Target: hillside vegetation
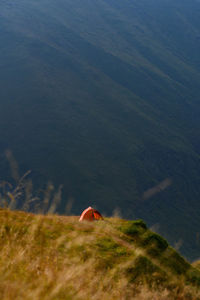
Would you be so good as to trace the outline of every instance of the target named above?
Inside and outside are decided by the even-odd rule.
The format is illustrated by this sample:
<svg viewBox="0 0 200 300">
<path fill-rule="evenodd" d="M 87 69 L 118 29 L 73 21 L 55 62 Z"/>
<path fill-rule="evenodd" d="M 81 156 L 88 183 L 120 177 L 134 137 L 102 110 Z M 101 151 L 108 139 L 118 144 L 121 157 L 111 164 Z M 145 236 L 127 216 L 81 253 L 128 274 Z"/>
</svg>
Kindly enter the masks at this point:
<svg viewBox="0 0 200 300">
<path fill-rule="evenodd" d="M 122 299 L 152 299 L 156 300 L 191 299 L 200 299 L 200 271 L 191 265 L 169 246 L 166 240 L 148 229 L 142 220 L 128 221 L 117 218 L 107 218 L 103 221 L 93 222 L 78 222 L 78 217 L 74 217 L 34 215 L 18 211 L 12 211 L 5 209 L 0 209 L 0 299 L 5 300 L 21 299 L 36 300 L 103 299 L 107 300 Z"/>
</svg>

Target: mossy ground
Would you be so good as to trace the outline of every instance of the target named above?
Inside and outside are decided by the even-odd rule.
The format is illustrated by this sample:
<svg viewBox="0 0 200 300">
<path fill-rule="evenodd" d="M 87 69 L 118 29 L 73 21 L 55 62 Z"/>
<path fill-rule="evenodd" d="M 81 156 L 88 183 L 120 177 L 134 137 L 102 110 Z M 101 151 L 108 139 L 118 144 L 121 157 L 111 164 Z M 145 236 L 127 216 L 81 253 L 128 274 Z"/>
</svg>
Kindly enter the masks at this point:
<svg viewBox="0 0 200 300">
<path fill-rule="evenodd" d="M 96 222 L 78 222 L 78 217 L 65 217 L 53 215 L 35 215 L 22 212 L 2 209 L 0 213 L 0 299 L 46 299 L 50 300 L 75 299 L 169 299 L 200 299 L 200 272 L 197 268 L 192 266 L 173 249 L 168 245 L 167 241 L 160 236 L 148 230 L 143 221 L 127 221 L 116 218 L 111 218 Z"/>
</svg>

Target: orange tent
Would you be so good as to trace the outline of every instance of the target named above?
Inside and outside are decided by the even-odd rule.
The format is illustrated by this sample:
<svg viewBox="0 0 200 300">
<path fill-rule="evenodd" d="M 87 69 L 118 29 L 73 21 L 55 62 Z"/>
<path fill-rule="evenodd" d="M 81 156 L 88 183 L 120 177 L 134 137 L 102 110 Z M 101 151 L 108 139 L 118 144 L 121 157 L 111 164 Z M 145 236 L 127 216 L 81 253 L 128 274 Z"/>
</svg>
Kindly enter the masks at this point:
<svg viewBox="0 0 200 300">
<path fill-rule="evenodd" d="M 83 211 L 79 220 L 80 221 L 86 220 L 87 221 L 102 220 L 103 220 L 103 218 L 99 212 L 91 207 L 89 207 Z"/>
</svg>

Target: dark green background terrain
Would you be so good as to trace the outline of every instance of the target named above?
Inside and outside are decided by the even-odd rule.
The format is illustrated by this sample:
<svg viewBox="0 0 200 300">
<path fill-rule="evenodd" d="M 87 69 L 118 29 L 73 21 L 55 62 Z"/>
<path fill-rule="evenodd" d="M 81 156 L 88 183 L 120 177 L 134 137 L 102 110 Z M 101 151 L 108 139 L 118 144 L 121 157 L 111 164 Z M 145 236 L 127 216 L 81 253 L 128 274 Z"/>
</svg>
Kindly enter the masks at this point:
<svg viewBox="0 0 200 300">
<path fill-rule="evenodd" d="M 173 244 L 182 244 L 181 251 L 187 258 L 194 259 L 200 257 L 200 117 L 200 2 L 196 0 L 79 0 L 1 0 L 0 5 L 0 175 L 0 180 L 9 179 L 9 168 L 4 154 L 6 149 L 11 149 L 19 163 L 22 174 L 28 169 L 32 170 L 33 181 L 40 187 L 50 179 L 56 186 L 63 184 L 63 199 L 58 212 L 63 213 L 69 197 L 75 198 L 72 213 L 79 214 L 81 210 L 90 205 L 94 205 L 103 213 L 110 214 L 118 207 L 125 218 L 142 218 L 150 225 L 158 224 L 159 231 Z M 146 197 L 146 192 L 166 179 L 172 184 L 166 188 L 158 187 L 159 193 Z"/>
</svg>

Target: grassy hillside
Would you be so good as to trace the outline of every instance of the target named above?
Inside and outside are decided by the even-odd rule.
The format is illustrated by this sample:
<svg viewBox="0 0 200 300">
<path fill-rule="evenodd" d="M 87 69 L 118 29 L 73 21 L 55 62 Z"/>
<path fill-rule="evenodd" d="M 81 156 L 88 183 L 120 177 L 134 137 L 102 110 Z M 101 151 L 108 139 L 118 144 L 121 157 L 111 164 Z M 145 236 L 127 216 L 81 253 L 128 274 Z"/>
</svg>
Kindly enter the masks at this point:
<svg viewBox="0 0 200 300">
<path fill-rule="evenodd" d="M 12 211 L 0 209 L 0 299 L 49 299 L 115 299 L 166 299 L 200 299 L 200 272 L 181 257 L 174 249 L 170 247 L 165 239 L 149 230 L 142 220 L 128 221 L 117 218 L 107 218 L 103 221 L 93 222 L 78 222 L 78 217 L 71 217 L 35 215 L 17 211 Z"/>
<path fill-rule="evenodd" d="M 8 165 L 3 152 L 8 148 L 12 150 L 23 172 L 29 169 L 33 170 L 33 180 L 40 187 L 50 179 L 56 185 L 63 184 L 63 200 L 59 208 L 60 213 L 64 212 L 69 197 L 74 199 L 73 213 L 76 214 L 90 204 L 109 214 L 118 206 L 123 216 L 129 218 L 144 218 L 149 225 L 159 224 L 159 230 L 174 244 L 182 240 L 181 252 L 190 259 L 198 258 L 200 250 L 199 238 L 200 216 L 199 196 L 200 192 L 200 140 L 199 135 L 200 123 L 199 119 L 200 49 L 200 18 L 199 1 L 193 0 L 133 0 L 90 0 L 86 1 L 72 0 L 33 0 L 8 0 L 0 2 L 0 159 L 0 179 L 9 179 Z M 158 185 L 166 179 L 172 184 L 160 193 L 147 198 L 145 192 Z"/>
</svg>

